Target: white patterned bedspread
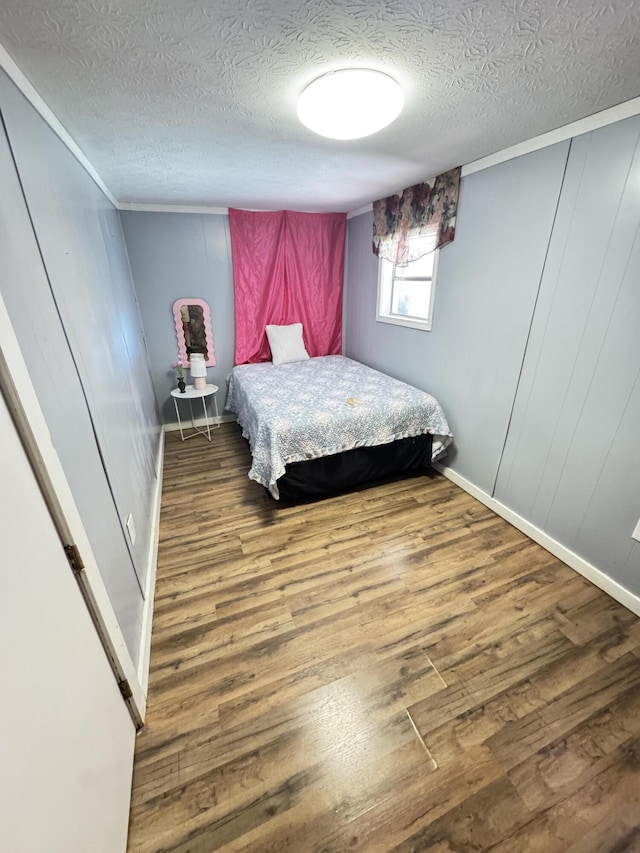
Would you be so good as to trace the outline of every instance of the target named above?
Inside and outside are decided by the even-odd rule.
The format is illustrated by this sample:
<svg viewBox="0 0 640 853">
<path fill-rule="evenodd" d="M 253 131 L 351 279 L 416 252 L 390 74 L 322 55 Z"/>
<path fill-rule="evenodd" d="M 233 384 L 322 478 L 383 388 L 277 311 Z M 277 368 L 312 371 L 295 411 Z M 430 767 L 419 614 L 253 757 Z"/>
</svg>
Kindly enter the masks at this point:
<svg viewBox="0 0 640 853">
<path fill-rule="evenodd" d="M 262 363 L 236 366 L 230 374 L 226 409 L 236 414 L 245 438 L 249 440 L 253 459 L 249 477 L 267 487 L 275 498 L 279 497 L 276 480 L 284 474 L 288 463 L 332 455 L 358 447 L 385 444 L 400 439 L 427 433 L 433 433 L 433 460 L 442 457 L 453 439 L 445 416 L 435 397 L 343 356 L 333 355 L 284 364 Z"/>
</svg>

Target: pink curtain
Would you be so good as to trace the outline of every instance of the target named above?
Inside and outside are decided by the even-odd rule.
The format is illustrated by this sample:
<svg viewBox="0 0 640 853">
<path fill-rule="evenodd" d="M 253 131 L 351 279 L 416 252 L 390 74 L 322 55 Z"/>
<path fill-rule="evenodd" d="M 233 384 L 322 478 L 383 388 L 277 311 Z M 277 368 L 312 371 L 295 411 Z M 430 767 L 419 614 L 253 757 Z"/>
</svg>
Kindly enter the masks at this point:
<svg viewBox="0 0 640 853">
<path fill-rule="evenodd" d="M 302 322 L 305 346 L 311 356 L 340 354 L 342 344 L 342 297 L 346 224 L 346 213 L 317 214 L 286 211 L 258 212 L 229 209 L 235 297 L 236 330 L 235 363 L 270 361 L 271 355 L 265 332 L 266 324 L 286 325 L 297 322 Z"/>
</svg>

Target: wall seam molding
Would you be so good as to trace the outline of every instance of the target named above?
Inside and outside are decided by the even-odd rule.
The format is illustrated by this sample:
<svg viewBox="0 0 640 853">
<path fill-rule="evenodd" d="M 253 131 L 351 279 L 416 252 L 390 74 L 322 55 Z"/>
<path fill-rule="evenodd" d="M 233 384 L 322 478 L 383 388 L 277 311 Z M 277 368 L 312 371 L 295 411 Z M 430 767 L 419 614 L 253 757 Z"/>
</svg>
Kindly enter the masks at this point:
<svg viewBox="0 0 640 853">
<path fill-rule="evenodd" d="M 495 495 L 497 485 L 514 414 L 519 392 L 535 319 L 543 281 L 553 237 L 564 186 L 572 147 L 572 139 L 570 139 L 559 189 L 545 251 L 528 328 L 525 340 L 516 384 L 513 394 L 512 402 L 501 451 L 498 461 L 491 491 L 491 498 Z"/>
<path fill-rule="evenodd" d="M 134 557 L 133 547 L 124 525 L 124 520 L 119 511 L 111 476 L 105 461 L 103 443 L 100 439 L 95 410 L 91 407 L 87 391 L 87 384 L 82 375 L 79 365 L 79 360 L 70 340 L 68 324 L 65 324 L 59 297 L 55 290 L 48 262 L 42 247 L 40 236 L 33 217 L 29 200 L 15 153 L 12 138 L 1 110 L 0 111 L 0 127 L 4 132 L 35 243 L 51 297 L 77 378 L 84 402 L 108 490 L 111 496 L 127 551 L 129 555 L 136 581 L 142 594 L 142 588 Z"/>
<path fill-rule="evenodd" d="M 433 467 L 447 478 L 500 516 L 575 571 L 636 615 L 640 617 L 640 597 L 616 581 L 604 572 L 569 549 L 548 534 L 453 470 L 436 462 Z"/>
</svg>

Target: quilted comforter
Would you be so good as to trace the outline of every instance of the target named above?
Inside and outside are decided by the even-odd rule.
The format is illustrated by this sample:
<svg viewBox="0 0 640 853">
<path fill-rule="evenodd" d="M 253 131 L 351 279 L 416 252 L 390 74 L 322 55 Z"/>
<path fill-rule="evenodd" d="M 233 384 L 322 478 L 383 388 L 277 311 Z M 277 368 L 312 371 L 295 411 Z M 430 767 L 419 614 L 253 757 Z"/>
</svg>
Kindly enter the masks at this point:
<svg viewBox="0 0 640 853">
<path fill-rule="evenodd" d="M 230 374 L 226 409 L 236 414 L 244 436 L 249 441 L 253 458 L 249 477 L 268 488 L 274 497 L 279 498 L 277 481 L 284 473 L 288 463 L 332 455 L 358 447 L 384 444 L 429 432 L 433 434 L 433 460 L 444 456 L 452 438 L 446 418 L 437 400 L 429 394 L 343 356 L 333 355 L 285 364 L 260 363 L 236 366 Z"/>
</svg>

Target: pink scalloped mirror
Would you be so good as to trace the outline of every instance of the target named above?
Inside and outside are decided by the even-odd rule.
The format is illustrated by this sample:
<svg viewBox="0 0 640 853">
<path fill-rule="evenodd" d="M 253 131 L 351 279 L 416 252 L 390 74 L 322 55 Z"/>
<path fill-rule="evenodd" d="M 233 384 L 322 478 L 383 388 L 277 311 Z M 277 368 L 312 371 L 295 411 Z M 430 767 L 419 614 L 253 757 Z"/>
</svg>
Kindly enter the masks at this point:
<svg viewBox="0 0 640 853">
<path fill-rule="evenodd" d="M 183 365 L 189 365 L 191 353 L 203 353 L 207 366 L 214 366 L 216 362 L 214 350 L 210 308 L 204 300 L 193 298 L 177 299 L 173 306 L 173 312 L 179 351 L 179 359 Z"/>
</svg>

